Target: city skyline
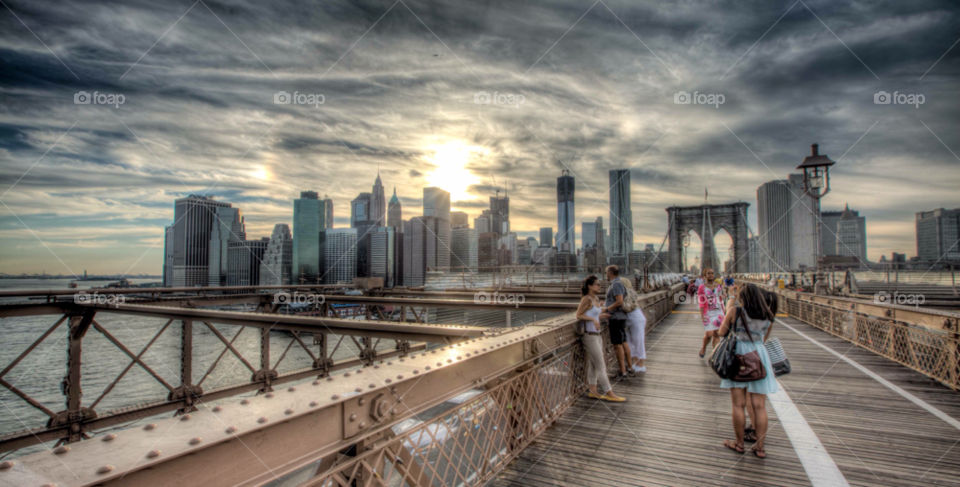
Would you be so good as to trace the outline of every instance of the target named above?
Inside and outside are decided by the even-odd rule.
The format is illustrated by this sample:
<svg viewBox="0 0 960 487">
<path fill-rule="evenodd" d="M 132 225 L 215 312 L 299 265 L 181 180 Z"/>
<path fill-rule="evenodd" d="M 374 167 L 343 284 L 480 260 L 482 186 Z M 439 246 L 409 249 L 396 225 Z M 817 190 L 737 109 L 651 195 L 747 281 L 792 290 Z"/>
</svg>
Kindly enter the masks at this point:
<svg viewBox="0 0 960 487">
<path fill-rule="evenodd" d="M 388 1 L 361 9 L 348 3 L 269 9 L 251 2 L 188 11 L 188 5 L 127 5 L 124 26 L 80 8 L 12 1 L 0 17 L 0 44 L 8 61 L 0 77 L 0 160 L 0 272 L 78 275 L 85 268 L 100 274 L 159 274 L 164 257 L 164 226 L 174 221 L 170 202 L 195 193 L 242 207 L 250 240 L 271 235 L 275 223 L 293 224 L 289 203 L 302 191 L 316 191 L 336 201 L 336 227 L 349 227 L 348 204 L 360 193 L 369 191 L 379 169 L 384 189 L 396 187 L 406 215 L 422 215 L 422 187 L 439 187 L 451 193 L 450 208 L 476 218 L 498 188 L 510 196 L 510 229 L 523 239 L 556 222 L 555 179 L 563 160 L 576 181 L 575 225 L 609 215 L 608 170 L 630 170 L 635 249 L 658 243 L 667 229 L 665 207 L 698 205 L 708 187 L 710 203 L 755 202 L 758 186 L 792 173 L 814 141 L 834 157 L 833 190 L 823 201 L 823 211 L 841 211 L 847 202 L 867 219 L 868 260 L 898 252 L 916 256 L 915 213 L 958 207 L 960 135 L 953 96 L 960 49 L 952 49 L 960 6 L 946 2 L 891 6 L 873 3 L 858 10 L 824 1 L 780 5 L 715 7 L 709 3 L 666 16 L 651 3 L 597 5 L 525 4 L 511 15 L 490 13 L 482 4 L 432 11 L 416 4 L 393 9 Z M 717 106 L 676 102 L 674 94 L 724 93 L 726 102 Z M 123 94 L 125 102 L 112 107 L 75 101 L 79 93 Z M 882 93 L 924 94 L 923 105 L 884 104 L 873 97 Z M 324 104 L 277 103 L 279 93 L 323 93 Z M 483 103 L 482 94 L 523 94 L 523 104 Z M 749 225 L 757 231 L 757 212 L 750 212 Z"/>
</svg>

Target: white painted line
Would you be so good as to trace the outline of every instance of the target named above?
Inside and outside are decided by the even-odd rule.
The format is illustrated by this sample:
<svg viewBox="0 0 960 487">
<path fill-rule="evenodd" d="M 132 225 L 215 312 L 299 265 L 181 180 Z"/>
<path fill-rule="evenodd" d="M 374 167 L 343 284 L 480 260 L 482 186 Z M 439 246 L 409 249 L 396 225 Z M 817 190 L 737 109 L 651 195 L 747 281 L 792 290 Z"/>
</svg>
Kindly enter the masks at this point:
<svg viewBox="0 0 960 487">
<path fill-rule="evenodd" d="M 778 319 L 776 321 L 795 333 L 836 356 L 893 391 L 951 425 L 960 431 L 960 422 L 947 414 L 883 378 L 860 364 L 824 345 L 789 325 Z"/>
<path fill-rule="evenodd" d="M 785 431 L 809 479 L 814 487 L 835 487 L 850 486 L 831 457 L 792 400 L 783 385 L 778 381 L 778 392 L 768 396 L 781 424 Z"/>
</svg>

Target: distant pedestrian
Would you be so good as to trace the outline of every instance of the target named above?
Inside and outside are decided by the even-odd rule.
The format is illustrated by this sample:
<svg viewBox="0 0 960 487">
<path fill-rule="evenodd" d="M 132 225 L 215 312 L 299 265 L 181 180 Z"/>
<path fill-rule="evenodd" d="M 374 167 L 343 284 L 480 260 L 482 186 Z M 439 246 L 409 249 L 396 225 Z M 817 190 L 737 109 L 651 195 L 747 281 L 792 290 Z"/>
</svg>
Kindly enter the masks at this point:
<svg viewBox="0 0 960 487">
<path fill-rule="evenodd" d="M 626 329 L 627 341 L 630 351 L 632 362 L 629 366 L 632 371 L 638 373 L 646 372 L 645 361 L 645 334 L 647 323 L 646 317 L 638 303 L 635 309 L 627 313 L 627 325 Z M 632 285 L 629 279 L 621 277 L 620 280 L 624 284 L 628 294 L 632 294 Z"/>
<path fill-rule="evenodd" d="M 598 297 L 600 290 L 599 278 L 592 274 L 583 281 L 581 289 L 582 298 L 575 317 L 583 323 L 582 343 L 587 356 L 586 364 L 587 384 L 590 391 L 588 397 L 613 402 L 623 402 L 625 399 L 613 393 L 607 374 L 600 330 L 601 326 L 599 320 L 601 313 Z M 602 392 L 598 391 L 598 383 L 602 388 Z"/>
<path fill-rule="evenodd" d="M 611 265 L 606 268 L 606 278 L 610 284 L 607 290 L 605 302 L 602 311 L 601 318 L 607 318 L 610 340 L 617 357 L 620 370 L 613 380 L 624 380 L 636 374 L 627 368 L 631 361 L 629 347 L 626 343 L 626 334 L 627 314 L 622 308 L 626 294 L 626 290 L 619 278 L 619 268 L 615 265 Z"/>
<path fill-rule="evenodd" d="M 770 334 L 775 316 L 774 312 L 760 289 L 752 283 L 743 283 L 740 287 L 735 310 L 725 316 L 718 334 L 725 336 L 731 332 L 736 333 L 737 340 L 736 355 L 745 355 L 751 352 L 756 352 L 766 373 L 764 378 L 751 381 L 735 381 L 722 378 L 721 387 L 731 390 L 732 412 L 732 421 L 736 440 L 724 440 L 724 446 L 739 453 L 744 453 L 746 422 L 745 409 L 750 408 L 751 419 L 755 430 L 756 443 L 751 451 L 759 458 L 765 458 L 764 442 L 768 427 L 768 418 L 766 410 L 766 395 L 779 391 L 774 371 L 764 343 Z M 776 302 L 774 297 L 771 304 Z"/>
<path fill-rule="evenodd" d="M 720 341 L 717 333 L 724 318 L 722 292 L 721 286 L 716 282 L 714 270 L 710 268 L 705 268 L 701 277 L 704 283 L 699 286 L 697 293 L 697 300 L 705 333 L 699 353 L 700 358 L 705 357 L 707 345 L 712 342 L 714 349 Z"/>
</svg>

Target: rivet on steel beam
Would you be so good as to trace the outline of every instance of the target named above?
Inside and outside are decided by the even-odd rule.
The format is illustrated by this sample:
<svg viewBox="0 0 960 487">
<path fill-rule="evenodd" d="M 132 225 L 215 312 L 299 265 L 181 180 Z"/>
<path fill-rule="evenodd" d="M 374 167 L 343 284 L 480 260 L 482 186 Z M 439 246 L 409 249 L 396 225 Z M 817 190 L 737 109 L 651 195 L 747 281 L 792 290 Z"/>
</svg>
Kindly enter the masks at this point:
<svg viewBox="0 0 960 487">
<path fill-rule="evenodd" d="M 117 438 L 118 437 L 114 434 L 106 434 L 102 439 L 102 441 L 108 442 L 106 441 L 111 441 Z"/>
<path fill-rule="evenodd" d="M 359 387 L 355 389 L 355 392 L 362 392 L 362 388 L 359 388 Z"/>
<path fill-rule="evenodd" d="M 386 380 L 385 378 L 385 383 L 390 384 L 388 383 L 392 383 L 392 379 L 388 378 Z"/>
<path fill-rule="evenodd" d="M 430 366 L 426 366 L 425 369 L 426 370 L 428 371 L 432 369 L 431 368 Z"/>
<path fill-rule="evenodd" d="M 53 453 L 58 454 L 63 454 L 68 452 L 71 451 L 71 447 L 64 445 L 62 445 L 53 450 Z"/>
<path fill-rule="evenodd" d="M 366 428 L 366 422 L 362 421 L 358 425 L 360 429 L 362 429 Z"/>
<path fill-rule="evenodd" d="M 487 348 L 483 348 L 482 351 L 486 352 L 487 350 Z"/>
<path fill-rule="evenodd" d="M 436 350 L 432 350 L 431 352 L 432 354 L 436 354 L 437 352 Z"/>
<path fill-rule="evenodd" d="M 358 371 L 357 369 L 356 374 L 360 375 L 358 374 L 362 374 L 363 370 L 361 369 L 359 370 Z"/>
<path fill-rule="evenodd" d="M 378 369 L 381 367 L 378 365 L 374 365 L 374 369 Z"/>
<path fill-rule="evenodd" d="M 292 409 L 286 409 L 285 412 L 286 415 L 289 415 L 294 413 L 294 410 Z"/>
<path fill-rule="evenodd" d="M 296 390 L 295 387 L 292 386 L 288 388 L 288 392 L 294 392 Z"/>
<path fill-rule="evenodd" d="M 43 486 L 41 487 L 58 487 L 58 484 L 54 483 L 46 483 L 48 484 L 43 484 Z"/>
<path fill-rule="evenodd" d="M 439 350 L 441 351 L 445 351 L 446 349 L 446 347 L 443 347 Z"/>
<path fill-rule="evenodd" d="M 395 386 L 390 388 L 390 392 L 395 395 L 397 390 Z"/>
<path fill-rule="evenodd" d="M 361 398 L 358 400 L 358 404 L 362 406 L 366 403 L 366 399 L 365 398 Z"/>
<path fill-rule="evenodd" d="M 334 377 L 331 376 L 326 379 L 328 382 L 334 381 Z"/>
<path fill-rule="evenodd" d="M 402 380 L 403 379 L 403 375 L 398 375 L 397 378 L 398 380 Z"/>
<path fill-rule="evenodd" d="M 156 424 L 152 423 L 145 425 L 143 429 L 148 431 L 153 429 L 156 428 Z"/>
<path fill-rule="evenodd" d="M 335 394 L 331 396 L 331 400 L 333 400 L 335 401 L 340 399 L 340 395 L 336 394 Z"/>
<path fill-rule="evenodd" d="M 265 394 L 265 397 L 268 398 L 273 398 L 274 396 L 274 394 L 272 393 L 269 393 Z"/>
<path fill-rule="evenodd" d="M 180 420 L 182 421 L 186 421 L 190 419 L 191 419 L 191 415 L 187 414 L 186 414 L 182 416 L 181 416 Z"/>
<path fill-rule="evenodd" d="M 447 359 L 447 363 L 452 363 L 452 359 Z"/>
<path fill-rule="evenodd" d="M 405 361 L 402 357 L 401 359 L 400 357 L 399 362 L 405 362 Z"/>
<path fill-rule="evenodd" d="M 349 421 L 351 422 L 355 422 L 357 419 L 357 415 L 354 413 L 349 416 Z"/>
<path fill-rule="evenodd" d="M 461 356 L 457 356 L 456 359 L 458 360 L 462 360 L 463 357 Z"/>
<path fill-rule="evenodd" d="M 155 458 L 161 455 L 161 450 L 152 450 L 146 454 L 147 458 Z"/>
<path fill-rule="evenodd" d="M 105 474 L 110 472 L 114 470 L 114 467 L 111 465 L 105 465 L 100 467 L 97 471 L 98 474 Z"/>
<path fill-rule="evenodd" d="M 266 423 L 268 421 L 268 417 L 267 419 L 264 415 L 264 417 L 260 417 L 258 420 L 258 423 Z"/>
<path fill-rule="evenodd" d="M 17 464 L 17 462 L 7 460 L 9 461 L 6 461 L 0 462 L 0 470 L 8 469 L 11 468 Z"/>
<path fill-rule="evenodd" d="M 393 365 L 394 364 L 390 361 L 387 362 L 388 367 L 389 365 Z"/>
<path fill-rule="evenodd" d="M 230 426 L 224 431 L 228 434 L 236 433 L 237 429 L 235 426 Z"/>
<path fill-rule="evenodd" d="M 416 370 L 416 368 L 413 372 L 414 376 L 415 375 L 419 374 L 419 370 Z"/>
<path fill-rule="evenodd" d="M 437 362 L 436 366 L 437 364 L 437 368 L 438 367 L 442 366 L 442 362 Z"/>
<path fill-rule="evenodd" d="M 223 407 L 219 405 L 212 408 L 213 413 L 214 412 L 218 412 L 222 411 Z"/>
<path fill-rule="evenodd" d="M 343 374 L 345 378 L 346 377 L 350 377 L 351 375 L 351 373 L 349 372 L 347 372 Z"/>
<path fill-rule="evenodd" d="M 377 386 L 373 383 L 371 383 L 367 386 L 370 388 L 371 388 L 371 389 L 376 387 Z"/>
<path fill-rule="evenodd" d="M 318 402 L 316 401 L 311 401 L 309 404 L 310 407 L 316 407 L 318 406 Z"/>
<path fill-rule="evenodd" d="M 312 386 L 313 385 L 315 386 L 320 384 L 321 383 L 317 380 L 316 380 L 312 382 Z"/>
<path fill-rule="evenodd" d="M 247 399 L 243 399 L 240 403 L 242 405 L 247 405 L 251 402 Z"/>
<path fill-rule="evenodd" d="M 189 443 L 192 445 L 196 445 L 201 443 L 202 442 L 202 438 L 198 437 L 195 437 L 191 439 Z"/>
</svg>

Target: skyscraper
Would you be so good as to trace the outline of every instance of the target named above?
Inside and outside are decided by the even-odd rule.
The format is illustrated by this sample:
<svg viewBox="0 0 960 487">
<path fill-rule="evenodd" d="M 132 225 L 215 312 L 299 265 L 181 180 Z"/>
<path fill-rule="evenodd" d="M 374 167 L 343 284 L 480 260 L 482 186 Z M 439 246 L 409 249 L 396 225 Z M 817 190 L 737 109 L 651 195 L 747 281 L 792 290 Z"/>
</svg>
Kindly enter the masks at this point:
<svg viewBox="0 0 960 487">
<path fill-rule="evenodd" d="M 386 200 L 384 190 L 378 170 L 377 178 L 372 188 L 371 199 L 371 220 L 376 221 L 375 225 L 379 227 L 387 226 Z"/>
<path fill-rule="evenodd" d="M 823 255 L 846 255 L 840 253 L 837 248 L 838 224 L 845 211 L 821 211 L 821 243 L 823 251 Z M 860 230 L 860 249 L 858 255 L 863 255 L 863 261 L 866 262 L 867 249 L 866 228 L 866 218 L 860 215 L 857 210 L 850 210 L 855 218 L 858 220 L 858 226 Z"/>
<path fill-rule="evenodd" d="M 269 243 L 269 238 L 265 237 L 260 240 L 233 240 L 228 243 L 228 250 L 227 254 L 228 260 L 226 286 L 251 286 L 258 285 L 260 279 L 259 274 L 263 257 Z"/>
<path fill-rule="evenodd" d="M 175 200 L 175 211 L 173 227 L 173 249 L 172 266 L 174 287 L 187 287 L 208 286 L 209 280 L 210 240 L 216 218 L 216 208 L 231 207 L 230 203 L 215 201 L 212 197 L 189 195 L 189 196 Z"/>
<path fill-rule="evenodd" d="M 757 191 L 758 209 L 758 232 L 761 246 L 760 255 L 761 263 L 759 272 L 774 272 L 788 270 L 798 270 L 802 267 L 814 267 L 817 249 L 816 234 L 816 218 L 814 211 L 816 204 L 812 196 L 805 194 L 802 174 L 790 174 L 787 179 L 770 181 L 760 186 Z"/>
<path fill-rule="evenodd" d="M 387 226 L 395 227 L 398 233 L 402 232 L 402 219 L 402 206 L 400 201 L 396 194 L 396 188 L 394 188 L 393 195 L 388 204 L 388 209 Z"/>
<path fill-rule="evenodd" d="M 444 270 L 450 268 L 450 226 L 448 220 L 432 216 L 421 216 L 412 218 L 405 223 L 403 250 L 403 269 L 404 285 L 408 287 L 418 287 L 424 284 L 427 271 Z"/>
<path fill-rule="evenodd" d="M 323 200 L 325 208 L 324 229 L 334 228 L 334 210 L 333 201 L 325 195 Z"/>
<path fill-rule="evenodd" d="M 606 250 L 610 254 L 622 256 L 625 261 L 629 253 L 633 250 L 633 226 L 631 204 L 631 178 L 629 169 L 615 169 L 609 171 L 610 193 L 610 224 L 612 244 L 612 248 Z"/>
<path fill-rule="evenodd" d="M 451 231 L 451 250 L 450 265 L 452 269 L 475 272 L 478 266 L 478 238 L 477 231 L 464 225 L 455 226 Z"/>
<path fill-rule="evenodd" d="M 391 226 L 372 228 L 368 237 L 370 241 L 367 250 L 369 256 L 367 260 L 369 263 L 369 277 L 377 277 L 382 278 L 384 287 L 391 288 L 395 286 L 396 267 L 397 261 L 395 252 L 397 248 L 396 242 L 397 230 Z"/>
<path fill-rule="evenodd" d="M 491 225 L 491 231 L 502 235 L 510 231 L 509 211 L 510 211 L 509 199 L 506 195 L 502 197 L 498 196 L 490 196 L 490 203 Z"/>
<path fill-rule="evenodd" d="M 569 175 L 569 171 L 565 169 L 557 180 L 558 224 L 556 243 L 558 250 L 562 252 L 572 252 L 576 249 L 575 216 L 574 200 L 575 198 L 575 179 Z"/>
<path fill-rule="evenodd" d="M 325 207 L 325 200 L 319 200 L 317 192 L 305 191 L 300 193 L 300 198 L 294 201 L 293 224 L 292 261 L 293 282 L 297 284 L 313 284 L 323 275 L 325 267 L 323 262 L 324 258 L 323 244 L 326 228 L 325 218 L 328 212 Z"/>
<path fill-rule="evenodd" d="M 489 211 L 490 210 L 486 209 L 482 212 L 480 217 L 474 219 L 474 227 L 477 231 L 478 235 L 484 233 L 488 233 L 492 231 L 492 216 Z"/>
<path fill-rule="evenodd" d="M 917 254 L 921 262 L 954 261 L 960 260 L 960 212 L 960 208 L 949 210 L 941 208 L 931 211 L 916 213 L 916 226 Z"/>
<path fill-rule="evenodd" d="M 581 223 L 582 231 L 582 235 L 581 240 L 583 249 L 589 248 L 597 246 L 597 226 L 596 222 L 588 222 L 584 221 Z"/>
<path fill-rule="evenodd" d="M 451 221 L 450 221 L 452 228 L 460 225 L 467 226 L 469 225 L 468 215 L 462 211 L 452 211 L 450 214 Z"/>
<path fill-rule="evenodd" d="M 478 265 L 481 272 L 491 272 L 500 266 L 500 259 L 499 255 L 500 245 L 500 239 L 499 234 L 492 232 L 487 232 L 483 233 L 478 233 Z"/>
<path fill-rule="evenodd" d="M 867 256 L 863 252 L 865 248 L 864 242 L 861 242 L 861 234 L 860 219 L 851 211 L 847 205 L 841 216 L 836 229 L 835 239 L 837 255 L 856 257 L 860 262 L 865 264 L 867 260 Z"/>
<path fill-rule="evenodd" d="M 539 231 L 540 233 L 540 247 L 553 247 L 553 231 L 552 227 L 541 227 Z"/>
<path fill-rule="evenodd" d="M 430 217 L 434 217 L 446 220 L 449 225 L 450 219 L 450 193 L 439 188 L 435 187 L 428 187 L 423 189 L 423 216 Z"/>
<path fill-rule="evenodd" d="M 225 286 L 227 281 L 228 255 L 229 242 L 246 240 L 244 221 L 240 208 L 222 207 L 214 210 L 216 219 L 211 232 L 208 286 Z"/>
<path fill-rule="evenodd" d="M 165 226 L 164 235 L 164 255 L 163 278 L 163 287 L 173 287 L 173 260 L 174 238 L 173 225 Z"/>
<path fill-rule="evenodd" d="M 356 228 L 361 225 L 372 225 L 375 223 L 372 206 L 373 195 L 370 193 L 360 193 L 358 197 L 351 201 L 351 228 Z"/>
<path fill-rule="evenodd" d="M 274 228 L 261 263 L 259 273 L 259 284 L 263 286 L 270 286 L 294 284 L 293 271 L 293 241 L 290 229 L 287 224 L 276 224 Z"/>
<path fill-rule="evenodd" d="M 334 284 L 351 283 L 356 276 L 357 248 L 357 228 L 335 228 L 326 231 L 325 257 L 326 263 L 325 282 Z"/>
</svg>

